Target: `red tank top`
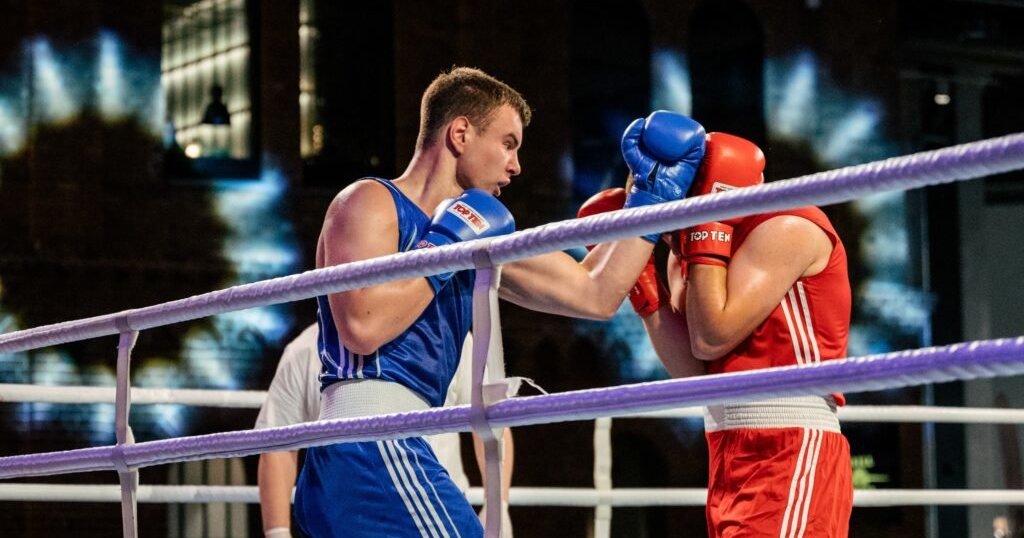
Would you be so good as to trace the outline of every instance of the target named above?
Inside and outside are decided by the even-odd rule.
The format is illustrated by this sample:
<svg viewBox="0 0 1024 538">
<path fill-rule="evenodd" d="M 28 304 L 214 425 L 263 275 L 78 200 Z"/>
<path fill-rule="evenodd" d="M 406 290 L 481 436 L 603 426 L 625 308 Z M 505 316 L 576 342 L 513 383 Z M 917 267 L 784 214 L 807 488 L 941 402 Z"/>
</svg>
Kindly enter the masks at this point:
<svg viewBox="0 0 1024 538">
<path fill-rule="evenodd" d="M 782 366 L 811 364 L 846 356 L 851 312 L 851 294 L 845 248 L 826 215 L 817 206 L 756 215 L 745 219 L 734 229 L 733 252 L 735 252 L 755 227 L 773 217 L 785 215 L 799 216 L 813 222 L 825 232 L 834 245 L 826 267 L 818 274 L 798 280 L 779 304 L 751 335 L 725 356 L 708 364 L 708 373 L 723 373 Z"/>
</svg>

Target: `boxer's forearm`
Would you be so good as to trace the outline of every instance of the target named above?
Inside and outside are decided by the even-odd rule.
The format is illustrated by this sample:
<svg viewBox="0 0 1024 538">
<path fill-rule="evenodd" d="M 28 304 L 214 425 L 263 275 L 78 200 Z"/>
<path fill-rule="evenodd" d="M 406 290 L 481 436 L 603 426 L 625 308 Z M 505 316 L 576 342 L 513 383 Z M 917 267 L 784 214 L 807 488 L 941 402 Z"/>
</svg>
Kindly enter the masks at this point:
<svg viewBox="0 0 1024 538">
<path fill-rule="evenodd" d="M 258 483 L 260 499 L 261 515 L 264 529 L 290 527 L 291 502 L 292 492 L 297 476 L 297 452 L 293 451 L 286 452 L 269 452 L 260 455 L 258 470 Z"/>
</svg>

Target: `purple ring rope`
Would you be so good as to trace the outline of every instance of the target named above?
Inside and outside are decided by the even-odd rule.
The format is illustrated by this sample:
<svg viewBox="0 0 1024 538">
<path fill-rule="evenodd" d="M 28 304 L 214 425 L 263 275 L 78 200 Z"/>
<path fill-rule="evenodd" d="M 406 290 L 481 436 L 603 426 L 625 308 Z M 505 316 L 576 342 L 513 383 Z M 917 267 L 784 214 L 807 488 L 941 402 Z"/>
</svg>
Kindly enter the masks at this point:
<svg viewBox="0 0 1024 538">
<path fill-rule="evenodd" d="M 132 329 L 140 330 L 252 307 L 288 302 L 395 280 L 471 268 L 483 250 L 496 265 L 551 251 L 685 227 L 698 223 L 780 209 L 842 202 L 882 191 L 915 188 L 990 175 L 1024 167 L 1024 134 L 1015 134 L 796 178 L 725 193 L 555 223 L 497 238 L 391 255 L 234 287 L 134 310 L 39 327 L 0 336 L 0 353 L 13 352 L 119 333 L 117 321 L 123 316 Z"/>
<path fill-rule="evenodd" d="M 659 410 L 689 405 L 702 405 L 799 395 L 882 390 L 929 383 L 1020 374 L 1024 373 L 1024 337 L 1019 337 L 913 350 L 815 364 L 568 392 L 506 400 L 488 407 L 491 426 L 500 427 L 592 419 L 597 417 Z M 237 431 L 125 445 L 120 448 L 132 468 L 215 457 L 232 457 L 256 454 L 270 449 L 281 450 L 340 442 L 364 441 L 470 430 L 470 407 L 463 406 L 381 416 L 326 421 L 262 430 Z M 28 476 L 114 469 L 112 446 L 0 458 L 0 479 Z"/>
</svg>

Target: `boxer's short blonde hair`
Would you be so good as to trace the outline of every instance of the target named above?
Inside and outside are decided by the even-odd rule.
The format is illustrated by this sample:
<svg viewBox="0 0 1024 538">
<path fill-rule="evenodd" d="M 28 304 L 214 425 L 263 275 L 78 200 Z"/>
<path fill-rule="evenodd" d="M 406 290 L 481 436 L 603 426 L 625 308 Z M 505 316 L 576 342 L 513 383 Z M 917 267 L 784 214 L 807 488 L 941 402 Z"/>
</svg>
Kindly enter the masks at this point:
<svg viewBox="0 0 1024 538">
<path fill-rule="evenodd" d="M 491 119 L 494 111 L 505 104 L 511 106 L 519 115 L 524 127 L 529 124 L 532 114 L 531 109 L 519 92 L 497 79 L 478 69 L 465 67 L 456 67 L 451 70 L 441 74 L 433 80 L 424 93 L 421 101 L 420 128 L 417 140 L 417 148 L 427 147 L 435 143 L 437 133 L 457 117 L 464 116 L 478 129 L 485 130 Z"/>
</svg>

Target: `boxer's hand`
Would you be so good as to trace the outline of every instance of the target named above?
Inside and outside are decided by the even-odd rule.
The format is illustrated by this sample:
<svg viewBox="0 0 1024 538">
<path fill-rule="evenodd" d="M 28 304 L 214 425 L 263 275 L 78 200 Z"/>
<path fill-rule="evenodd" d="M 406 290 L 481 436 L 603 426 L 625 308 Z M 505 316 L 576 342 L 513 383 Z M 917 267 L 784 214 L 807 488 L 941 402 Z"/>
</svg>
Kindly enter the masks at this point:
<svg viewBox="0 0 1024 538">
<path fill-rule="evenodd" d="M 657 274 L 654 255 L 649 258 L 647 264 L 641 272 L 636 283 L 629 293 L 629 299 L 634 310 L 642 319 L 655 313 L 663 304 L 668 304 L 670 300 L 670 294 Z"/>
<path fill-rule="evenodd" d="M 430 225 L 422 239 L 416 245 L 416 249 L 447 245 L 459 242 L 497 236 L 515 232 L 514 218 L 505 206 L 489 193 L 478 189 L 468 189 L 459 197 L 443 201 L 436 210 Z M 426 277 L 436 293 L 449 281 L 453 272 Z"/>
<path fill-rule="evenodd" d="M 764 180 L 765 157 L 760 148 L 746 139 L 725 133 L 713 132 L 707 135 L 705 155 L 697 172 L 688 196 L 695 196 L 728 191 L 734 189 L 760 185 Z M 723 221 L 728 225 L 735 226 L 741 221 L 743 217 Z"/>
<path fill-rule="evenodd" d="M 577 218 L 582 218 L 618 210 L 623 208 L 626 200 L 626 191 L 622 188 L 611 188 L 600 191 L 589 198 L 581 205 L 577 212 Z M 593 249 L 595 245 L 586 245 L 588 251 Z"/>
<path fill-rule="evenodd" d="M 705 132 L 700 124 L 688 117 L 667 111 L 655 111 L 645 119 L 638 119 L 628 126 L 622 137 L 621 146 L 624 159 L 634 177 L 634 183 L 625 207 L 634 207 L 671 200 L 681 199 L 689 189 L 705 150 Z"/>
<path fill-rule="evenodd" d="M 647 264 L 641 272 L 636 283 L 629 293 L 629 299 L 635 311 L 642 317 L 646 317 L 657 311 L 661 304 L 665 304 L 669 299 L 669 294 L 657 275 L 653 254 L 649 259 Z M 605 189 L 597 193 L 583 203 L 577 213 L 577 217 L 581 218 L 613 211 L 623 208 L 626 198 L 625 190 L 621 188 Z M 586 249 L 591 250 L 594 246 L 589 244 Z"/>
<path fill-rule="evenodd" d="M 718 132 L 708 134 L 705 155 L 692 186 L 690 196 L 709 194 L 762 184 L 765 159 L 762 151 L 752 142 L 736 136 Z M 744 218 L 740 217 L 720 222 L 707 223 L 689 228 L 683 232 L 682 255 L 688 263 L 727 266 L 731 257 L 733 230 Z"/>
<path fill-rule="evenodd" d="M 628 126 L 622 137 L 621 146 L 624 159 L 635 180 L 624 205 L 628 208 L 637 207 L 681 199 L 689 191 L 705 149 L 705 131 L 699 123 L 683 115 L 665 111 L 656 111 L 645 119 L 638 119 Z M 653 243 L 657 242 L 659 233 L 643 237 Z"/>
<path fill-rule="evenodd" d="M 733 226 L 720 222 L 715 222 L 687 228 L 683 233 L 684 238 L 682 244 L 682 256 L 687 264 L 701 264 L 727 266 L 732 254 L 732 246 Z"/>
</svg>

